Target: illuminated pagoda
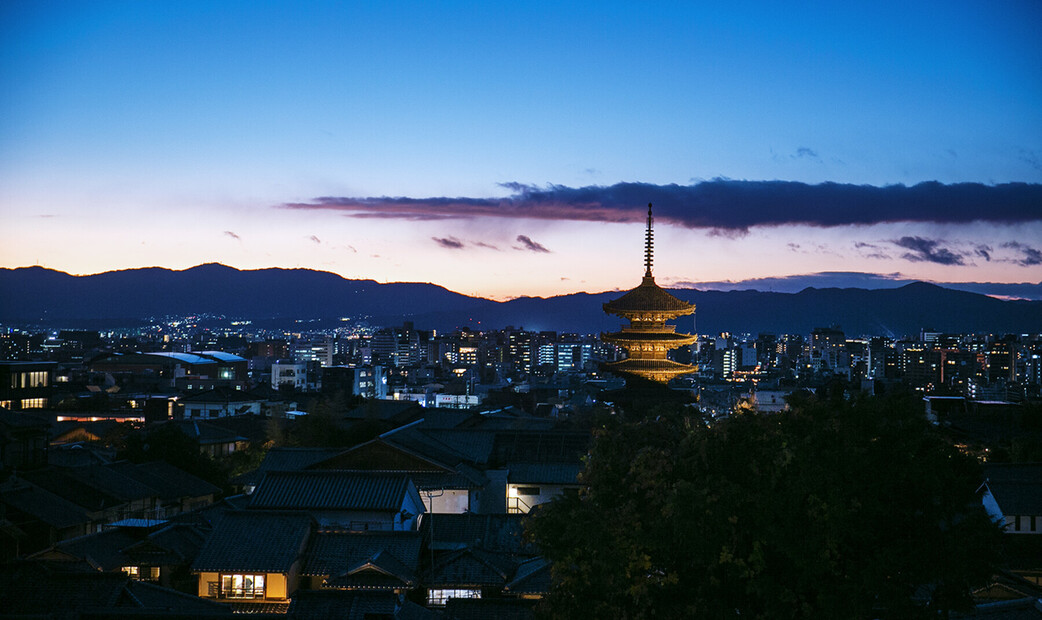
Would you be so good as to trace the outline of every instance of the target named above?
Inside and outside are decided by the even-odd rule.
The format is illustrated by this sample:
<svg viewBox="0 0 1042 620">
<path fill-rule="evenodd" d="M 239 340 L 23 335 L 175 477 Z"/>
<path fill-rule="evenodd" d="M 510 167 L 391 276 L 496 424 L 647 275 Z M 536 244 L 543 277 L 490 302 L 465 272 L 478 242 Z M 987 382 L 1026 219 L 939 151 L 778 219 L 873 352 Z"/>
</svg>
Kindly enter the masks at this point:
<svg viewBox="0 0 1042 620">
<path fill-rule="evenodd" d="M 621 297 L 602 305 L 604 311 L 629 320 L 629 326 L 623 327 L 621 331 L 602 335 L 602 341 L 623 347 L 627 352 L 627 359 L 608 364 L 608 369 L 635 375 L 658 382 L 666 382 L 676 376 L 697 371 L 697 366 L 682 364 L 666 358 L 670 350 L 696 342 L 698 336 L 676 332 L 676 325 L 666 325 L 667 320 L 694 313 L 696 307 L 675 297 L 657 285 L 652 274 L 653 240 L 652 206 L 649 202 L 645 243 L 645 273 L 641 284 Z"/>
</svg>

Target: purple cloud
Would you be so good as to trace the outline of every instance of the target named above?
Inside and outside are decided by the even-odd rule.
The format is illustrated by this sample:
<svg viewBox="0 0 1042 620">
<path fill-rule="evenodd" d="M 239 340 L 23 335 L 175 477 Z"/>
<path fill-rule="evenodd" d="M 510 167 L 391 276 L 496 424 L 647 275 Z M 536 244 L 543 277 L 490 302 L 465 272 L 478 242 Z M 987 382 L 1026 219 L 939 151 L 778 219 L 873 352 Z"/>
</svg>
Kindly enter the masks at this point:
<svg viewBox="0 0 1042 620">
<path fill-rule="evenodd" d="M 444 238 L 432 237 L 432 240 L 441 246 L 448 249 L 461 249 L 464 247 L 464 243 L 455 237 L 450 237 Z"/>
<path fill-rule="evenodd" d="M 237 234 L 235 232 L 226 230 L 227 231 L 223 231 L 223 234 L 238 241 L 241 241 L 241 237 Z"/>
<path fill-rule="evenodd" d="M 905 259 L 914 262 L 930 262 L 945 265 L 964 265 L 963 256 L 941 246 L 941 241 L 914 236 L 906 236 L 890 242 L 909 251 L 901 256 Z"/>
<path fill-rule="evenodd" d="M 523 245 L 521 248 L 517 248 L 539 253 L 550 253 L 550 250 L 544 246 L 534 241 L 526 235 L 518 235 L 516 240 Z"/>
</svg>

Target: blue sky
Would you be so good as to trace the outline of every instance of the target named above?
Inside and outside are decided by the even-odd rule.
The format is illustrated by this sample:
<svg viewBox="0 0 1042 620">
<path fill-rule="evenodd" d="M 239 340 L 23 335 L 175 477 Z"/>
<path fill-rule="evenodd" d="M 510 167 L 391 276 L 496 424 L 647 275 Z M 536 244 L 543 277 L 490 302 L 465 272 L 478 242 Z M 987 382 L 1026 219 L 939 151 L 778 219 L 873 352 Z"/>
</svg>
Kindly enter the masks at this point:
<svg viewBox="0 0 1042 620">
<path fill-rule="evenodd" d="M 322 197 L 427 199 L 511 197 L 510 182 L 538 188 L 611 188 L 620 183 L 691 186 L 713 179 L 873 185 L 1042 183 L 1042 5 L 1037 2 L 874 3 L 870 5 L 755 3 L 271 3 L 180 2 L 22 2 L 0 6 L 0 209 L 4 225 L 0 267 L 39 264 L 76 273 L 150 265 L 183 268 L 213 260 L 241 268 L 309 266 L 363 279 L 433 281 L 463 292 L 500 297 L 630 287 L 640 275 L 641 223 L 632 219 L 611 224 L 575 218 L 487 217 L 461 213 L 435 220 L 385 209 L 381 202 L 365 213 L 283 207 L 314 204 Z M 883 221 L 854 225 L 757 225 L 738 235 L 662 220 L 656 275 L 663 281 L 739 280 L 831 271 L 883 273 L 940 281 L 1039 282 L 1039 270 L 1024 258 L 1042 246 L 1042 217 L 1033 212 L 1018 222 Z M 907 236 L 966 257 L 959 264 L 907 259 Z M 521 235 L 549 251 L 532 252 Z"/>
</svg>

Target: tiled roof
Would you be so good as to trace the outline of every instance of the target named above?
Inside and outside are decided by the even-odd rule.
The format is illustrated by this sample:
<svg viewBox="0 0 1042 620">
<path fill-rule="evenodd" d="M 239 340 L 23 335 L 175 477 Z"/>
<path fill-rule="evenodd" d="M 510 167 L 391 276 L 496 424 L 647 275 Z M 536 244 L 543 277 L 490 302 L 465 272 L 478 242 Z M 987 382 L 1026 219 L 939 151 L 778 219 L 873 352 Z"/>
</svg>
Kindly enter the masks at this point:
<svg viewBox="0 0 1042 620">
<path fill-rule="evenodd" d="M 313 523 L 310 517 L 297 513 L 257 511 L 230 512 L 217 524 L 192 565 L 193 572 L 228 571 L 261 571 L 287 573 L 300 556 Z"/>
<path fill-rule="evenodd" d="M 330 587 L 350 589 L 406 589 L 415 587 L 418 581 L 415 570 L 411 569 L 389 552 L 382 550 L 349 569 L 345 574 L 332 576 L 325 584 Z"/>
<path fill-rule="evenodd" d="M 445 620 L 535 620 L 534 601 L 493 599 L 470 599 L 454 598 L 448 600 L 445 608 L 444 615 Z"/>
<path fill-rule="evenodd" d="M 680 315 L 694 313 L 695 307 L 691 304 L 680 300 L 657 285 L 652 276 L 645 276 L 640 285 L 619 298 L 602 305 L 605 312 L 614 314 L 630 312 L 665 312 Z"/>
<path fill-rule="evenodd" d="M 417 532 L 376 532 L 318 531 L 312 535 L 304 558 L 301 574 L 311 576 L 336 575 L 345 574 L 381 552 L 388 552 L 409 570 L 415 572 L 418 568 L 421 545 L 421 535 Z"/>
<path fill-rule="evenodd" d="M 1008 516 L 1025 515 L 1042 515 L 1042 463 L 1026 463 L 1024 464 L 985 464 L 984 469 L 986 483 L 1004 515 Z"/>
<path fill-rule="evenodd" d="M 521 563 L 517 568 L 513 577 L 504 589 L 511 594 L 546 594 L 549 590 L 551 582 L 550 565 L 543 557 L 536 557 Z"/>
<path fill-rule="evenodd" d="M 161 500 L 175 500 L 188 497 L 199 497 L 207 495 L 220 493 L 221 489 L 210 483 L 163 461 L 155 461 L 147 463 L 137 464 L 126 462 L 115 463 L 109 466 L 119 472 L 153 488 Z"/>
<path fill-rule="evenodd" d="M 436 559 L 433 566 L 427 571 L 424 583 L 431 587 L 477 587 L 482 586 L 503 587 L 514 573 L 517 563 L 505 554 L 499 554 L 475 548 L 468 548 L 445 553 Z"/>
<path fill-rule="evenodd" d="M 91 520 L 83 508 L 60 497 L 46 490 L 30 485 L 17 485 L 10 482 L 5 484 L 0 495 L 0 502 L 30 516 L 56 529 L 62 529 L 90 523 Z"/>
<path fill-rule="evenodd" d="M 523 539 L 524 527 L 523 520 L 525 515 L 507 514 L 484 514 L 464 513 L 462 514 L 429 514 L 424 517 L 420 530 L 428 547 L 437 550 L 457 550 L 472 546 L 478 546 L 490 551 L 514 554 L 535 554 L 534 550 Z"/>
<path fill-rule="evenodd" d="M 266 473 L 251 496 L 249 508 L 316 509 L 396 511 L 400 509 L 412 483 L 405 474 L 346 471 L 310 471 L 282 472 L 272 471 Z"/>
<path fill-rule="evenodd" d="M 77 479 L 63 471 L 52 469 L 28 471 L 19 474 L 23 479 L 89 511 L 98 511 L 125 504 L 124 500 L 113 496 L 101 489 Z"/>
<path fill-rule="evenodd" d="M 72 468 L 64 471 L 71 477 L 86 485 L 104 492 L 123 501 L 130 502 L 135 500 L 152 498 L 157 496 L 157 490 L 147 484 L 143 484 L 132 476 L 128 476 L 110 465 L 91 466 Z"/>
<path fill-rule="evenodd" d="M 4 566 L 0 576 L 0 613 L 36 617 L 78 617 L 82 614 L 92 617 L 121 617 L 121 611 L 132 614 L 150 611 L 164 614 L 168 617 L 182 617 L 197 614 L 207 617 L 229 612 L 225 605 L 158 586 L 134 581 L 121 574 L 92 571 L 86 572 L 65 572 L 51 569 L 51 565 L 35 562 L 19 562 Z"/>
<path fill-rule="evenodd" d="M 507 463 L 507 469 L 509 470 L 508 481 L 512 483 L 553 484 L 578 484 L 577 477 L 582 468 L 581 463 Z"/>
<path fill-rule="evenodd" d="M 392 616 L 395 612 L 397 597 L 393 592 L 372 592 L 333 590 L 297 590 L 289 607 L 289 616 L 294 620 L 364 620 L 375 617 Z"/>
</svg>

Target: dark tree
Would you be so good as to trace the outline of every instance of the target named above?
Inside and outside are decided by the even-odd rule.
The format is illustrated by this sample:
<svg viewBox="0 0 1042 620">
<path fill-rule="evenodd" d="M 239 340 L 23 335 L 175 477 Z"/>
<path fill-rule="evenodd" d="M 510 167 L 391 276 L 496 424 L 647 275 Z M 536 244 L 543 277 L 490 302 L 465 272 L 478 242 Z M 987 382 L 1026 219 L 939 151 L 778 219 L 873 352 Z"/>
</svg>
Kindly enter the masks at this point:
<svg viewBox="0 0 1042 620">
<path fill-rule="evenodd" d="M 651 411 L 645 420 L 617 424 L 598 433 L 582 479 L 588 486 L 580 495 L 556 500 L 529 520 L 529 531 L 553 566 L 553 587 L 541 610 L 549 617 L 675 618 L 904 618 L 930 616 L 970 605 L 970 586 L 984 583 L 993 571 L 1000 533 L 986 518 L 974 493 L 981 480 L 976 462 L 956 452 L 923 418 L 920 405 L 912 399 L 820 399 L 804 396 L 788 412 L 772 415 L 745 414 L 708 426 L 674 404 Z"/>
</svg>

